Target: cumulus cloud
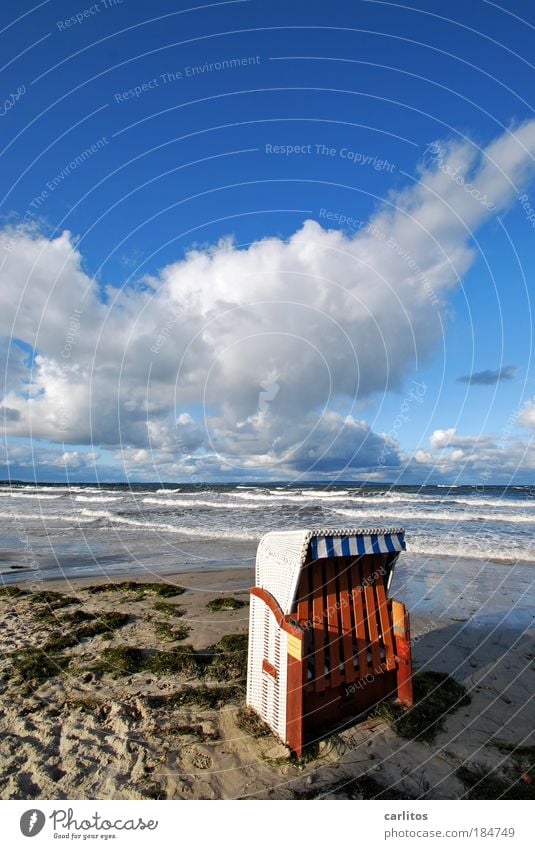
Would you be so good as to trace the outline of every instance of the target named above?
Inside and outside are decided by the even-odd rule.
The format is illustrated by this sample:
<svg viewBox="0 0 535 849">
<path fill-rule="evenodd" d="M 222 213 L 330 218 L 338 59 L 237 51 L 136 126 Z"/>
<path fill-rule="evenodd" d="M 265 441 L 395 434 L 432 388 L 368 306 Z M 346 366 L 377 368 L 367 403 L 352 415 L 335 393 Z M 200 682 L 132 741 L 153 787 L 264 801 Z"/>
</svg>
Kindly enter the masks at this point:
<svg viewBox="0 0 535 849">
<path fill-rule="evenodd" d="M 17 340 L 34 352 L 24 364 L 10 353 L 2 402 L 7 434 L 50 440 L 66 445 L 106 446 L 130 463 L 165 468 L 168 474 L 185 474 L 200 466 L 211 474 L 239 469 L 330 473 L 376 467 L 387 439 L 353 415 L 373 396 L 402 389 L 405 378 L 434 351 L 442 332 L 441 310 L 474 259 L 472 231 L 511 203 L 515 193 L 529 179 L 535 151 L 535 120 L 501 136 L 479 154 L 471 144 L 444 144 L 441 159 L 423 163 L 412 186 L 387 198 L 364 229 L 351 236 L 307 220 L 288 240 L 267 236 L 240 250 L 230 237 L 204 250 L 195 250 L 134 286 L 106 287 L 89 276 L 75 239 L 68 231 L 51 240 L 35 232 L 4 230 L 0 234 L 0 335 Z M 388 464 L 401 463 L 398 448 L 388 443 Z M 74 467 L 81 457 L 64 449 L 62 461 Z M 453 433 L 448 444 L 462 451 L 465 447 Z M 480 202 L 483 187 L 493 206 Z M 465 174 L 464 182 L 451 174 Z"/>
<path fill-rule="evenodd" d="M 472 484 L 487 485 L 497 483 L 507 484 L 516 483 L 528 484 L 532 482 L 535 469 L 535 440 L 524 440 L 514 427 L 517 422 L 531 427 L 535 427 L 535 399 L 522 408 L 526 415 L 525 422 L 521 421 L 519 416 L 512 416 L 498 434 L 460 434 L 454 427 L 435 430 L 429 438 L 430 451 L 419 449 L 412 456 L 400 455 L 405 464 L 404 482 L 420 482 L 424 479 L 433 482 L 455 482 L 468 479 Z"/>
<path fill-rule="evenodd" d="M 497 370 L 486 370 L 458 377 L 458 382 L 467 383 L 471 385 L 496 385 L 498 382 L 506 380 L 513 380 L 518 370 L 517 366 L 505 366 Z"/>
<path fill-rule="evenodd" d="M 463 449 L 478 446 L 488 445 L 492 443 L 492 438 L 486 435 L 471 435 L 463 436 L 459 434 L 455 428 L 452 427 L 447 429 L 438 429 L 433 432 L 429 439 L 430 445 L 432 449 L 437 450 L 448 448 Z"/>
<path fill-rule="evenodd" d="M 535 428 L 535 396 L 526 401 L 525 403 L 521 408 L 518 414 L 518 420 L 519 424 L 532 428 Z"/>
</svg>

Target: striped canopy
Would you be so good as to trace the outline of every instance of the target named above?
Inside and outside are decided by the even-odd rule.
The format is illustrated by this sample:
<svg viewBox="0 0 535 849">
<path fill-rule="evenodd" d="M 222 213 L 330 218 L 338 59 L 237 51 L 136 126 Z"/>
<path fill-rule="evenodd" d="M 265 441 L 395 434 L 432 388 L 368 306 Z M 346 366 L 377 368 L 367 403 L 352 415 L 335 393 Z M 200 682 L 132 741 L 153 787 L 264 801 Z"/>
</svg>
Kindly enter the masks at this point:
<svg viewBox="0 0 535 849">
<path fill-rule="evenodd" d="M 340 535 L 324 535 L 321 531 L 311 538 L 309 544 L 309 553 L 313 560 L 332 557 L 371 554 L 378 554 L 403 551 L 406 547 L 403 530 L 399 529 L 373 529 L 355 533 L 356 532 Z"/>
<path fill-rule="evenodd" d="M 290 612 L 297 589 L 300 572 L 309 555 L 314 559 L 347 555 L 395 553 L 405 550 L 404 529 L 399 527 L 393 528 L 348 528 L 306 529 L 268 532 L 260 540 L 257 552 L 255 585 L 269 591 L 278 602 L 285 614 Z"/>
</svg>

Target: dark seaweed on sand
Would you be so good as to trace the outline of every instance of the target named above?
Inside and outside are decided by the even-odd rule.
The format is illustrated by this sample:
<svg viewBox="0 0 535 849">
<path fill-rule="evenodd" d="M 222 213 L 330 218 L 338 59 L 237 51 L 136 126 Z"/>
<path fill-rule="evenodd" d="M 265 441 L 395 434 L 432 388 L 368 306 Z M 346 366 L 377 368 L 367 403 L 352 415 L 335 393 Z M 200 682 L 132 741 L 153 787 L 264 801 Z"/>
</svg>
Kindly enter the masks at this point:
<svg viewBox="0 0 535 849">
<path fill-rule="evenodd" d="M 433 742 L 437 734 L 443 730 L 446 717 L 457 709 L 470 703 L 470 698 L 464 686 L 444 673 L 428 671 L 415 674 L 413 678 L 414 698 L 414 706 L 407 709 L 393 702 L 384 702 L 375 708 L 369 715 L 391 724 L 400 736 L 428 743 Z"/>
</svg>

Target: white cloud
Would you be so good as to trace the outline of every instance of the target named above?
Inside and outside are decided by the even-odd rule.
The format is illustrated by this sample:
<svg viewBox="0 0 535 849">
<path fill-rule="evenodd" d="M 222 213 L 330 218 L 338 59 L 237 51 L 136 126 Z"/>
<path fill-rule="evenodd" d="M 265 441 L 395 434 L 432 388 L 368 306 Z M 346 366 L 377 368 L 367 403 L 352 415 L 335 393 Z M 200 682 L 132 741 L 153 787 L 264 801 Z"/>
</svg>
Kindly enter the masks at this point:
<svg viewBox="0 0 535 849">
<path fill-rule="evenodd" d="M 422 450 L 417 450 L 414 455 L 414 460 L 418 463 L 431 465 L 434 461 L 433 455 L 429 452 Z"/>
<path fill-rule="evenodd" d="M 447 429 L 438 429 L 433 432 L 429 439 L 430 445 L 433 450 L 438 450 L 448 448 L 463 449 L 480 446 L 489 446 L 492 442 L 492 438 L 485 434 L 463 436 L 459 434 L 455 428 L 452 427 Z"/>
<path fill-rule="evenodd" d="M 406 464 L 404 482 L 425 480 L 455 482 L 466 480 L 473 484 L 485 485 L 495 483 L 530 483 L 535 469 L 535 440 L 526 441 L 514 433 L 508 423 L 500 435 L 484 434 L 460 435 L 455 428 L 436 429 L 429 439 L 432 451 L 417 450 L 412 458 L 402 452 L 401 459 Z"/>
<path fill-rule="evenodd" d="M 67 452 L 63 452 L 53 463 L 53 465 L 61 467 L 70 468 L 76 468 L 80 466 L 82 461 L 82 457 L 78 451 L 69 451 Z"/>
<path fill-rule="evenodd" d="M 518 415 L 518 422 L 526 427 L 535 428 L 535 397 L 531 397 L 521 408 Z"/>
<path fill-rule="evenodd" d="M 0 335 L 20 339 L 37 351 L 31 372 L 21 363 L 20 351 L 9 359 L 3 405 L 7 433 L 69 444 L 121 448 L 133 463 L 170 469 L 262 469 L 334 471 L 375 467 L 385 440 L 351 414 L 375 395 L 401 388 L 405 377 L 434 351 L 442 333 L 441 309 L 474 259 L 470 232 L 493 214 L 461 185 L 432 163 L 419 169 L 419 181 L 389 199 L 372 217 L 369 228 L 350 236 L 307 220 L 288 240 L 267 237 L 239 250 L 229 238 L 206 250 L 193 250 L 137 287 L 103 289 L 85 273 L 83 258 L 69 232 L 51 240 L 39 234 L 2 231 L 0 241 Z M 531 121 L 491 143 L 480 157 L 471 145 L 447 145 L 446 160 L 489 197 L 498 211 L 505 209 L 530 174 L 535 148 L 535 121 Z M 464 451 L 477 445 L 449 430 L 434 432 L 430 446 Z M 398 451 L 389 445 L 389 463 L 399 463 Z M 206 411 L 202 419 L 191 412 L 201 405 Z M 337 413 L 340 403 L 351 415 Z"/>
</svg>

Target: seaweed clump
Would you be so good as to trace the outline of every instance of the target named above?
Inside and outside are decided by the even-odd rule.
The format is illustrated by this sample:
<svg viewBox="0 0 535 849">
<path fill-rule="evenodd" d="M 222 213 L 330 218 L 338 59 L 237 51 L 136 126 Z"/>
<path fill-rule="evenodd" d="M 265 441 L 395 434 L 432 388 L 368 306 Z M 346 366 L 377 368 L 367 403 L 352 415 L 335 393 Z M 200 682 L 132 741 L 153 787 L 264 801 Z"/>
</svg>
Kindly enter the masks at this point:
<svg viewBox="0 0 535 849">
<path fill-rule="evenodd" d="M 239 709 L 236 715 L 236 723 L 239 729 L 256 738 L 267 736 L 271 734 L 271 730 L 268 726 L 253 709 L 249 707 Z"/>
<path fill-rule="evenodd" d="M 22 649 L 10 654 L 11 668 L 16 678 L 23 682 L 36 685 L 40 684 L 52 677 L 58 675 L 68 663 L 68 658 L 58 654 L 44 647 L 39 649 Z"/>
<path fill-rule="evenodd" d="M 177 596 L 186 592 L 185 588 L 166 583 L 150 582 L 145 583 L 132 581 L 123 581 L 123 582 L 94 585 L 86 588 L 86 591 L 93 594 L 112 592 L 126 592 L 135 594 L 133 600 L 141 600 L 149 596 L 156 596 L 166 598 Z"/>
<path fill-rule="evenodd" d="M 155 632 L 157 637 L 164 642 L 173 642 L 183 640 L 189 636 L 191 630 L 188 626 L 183 625 L 173 628 L 166 623 L 157 623 L 155 626 Z"/>
<path fill-rule="evenodd" d="M 535 746 L 517 746 L 508 743 L 498 738 L 492 738 L 487 745 L 496 749 L 506 756 L 505 762 L 502 766 L 502 775 L 496 770 L 487 770 L 482 767 L 464 764 L 457 770 L 457 774 L 467 790 L 467 798 L 476 800 L 491 799 L 506 799 L 531 800 L 535 799 Z"/>
<path fill-rule="evenodd" d="M 191 646 L 183 646 L 167 651 L 163 651 L 155 652 L 147 661 L 145 665 L 146 670 L 154 673 L 167 674 L 179 673 L 198 674 L 200 669 L 200 659 L 198 655 Z"/>
<path fill-rule="evenodd" d="M 211 676 L 219 680 L 238 679 L 245 679 L 247 674 L 248 634 L 225 635 L 218 643 L 207 649 L 209 661 L 207 671 Z"/>
<path fill-rule="evenodd" d="M 149 708 L 170 708 L 184 706 L 196 706 L 200 708 L 217 708 L 237 699 L 243 697 L 243 689 L 237 685 L 219 686 L 186 686 L 174 693 L 167 695 L 147 696 L 147 704 Z"/>
<path fill-rule="evenodd" d="M 476 766 L 469 766 L 465 764 L 457 770 L 457 775 L 463 783 L 466 789 L 466 793 L 464 797 L 470 800 L 498 799 L 519 800 L 535 800 L 535 788 L 528 772 L 520 774 L 517 770 L 509 769 L 502 775 L 495 770 L 489 770 Z"/>
<path fill-rule="evenodd" d="M 0 587 L 0 598 L 19 598 L 23 596 L 27 596 L 29 593 L 26 591 L 15 585 L 8 585 Z"/>
<path fill-rule="evenodd" d="M 249 602 L 232 597 L 218 597 L 208 602 L 206 606 L 210 611 L 215 612 L 231 610 L 237 610 L 247 606 Z"/>
<path fill-rule="evenodd" d="M 109 674 L 115 677 L 137 673 L 144 669 L 144 659 L 142 651 L 135 647 L 122 645 L 109 647 L 103 650 L 102 655 L 94 668 L 95 671 L 105 674 Z"/>
<path fill-rule="evenodd" d="M 431 744 L 439 732 L 443 730 L 446 716 L 461 707 L 470 704 L 470 698 L 464 686 L 445 673 L 429 671 L 415 674 L 413 678 L 414 698 L 414 705 L 408 709 L 392 702 L 383 702 L 372 711 L 370 716 L 391 724 L 399 735 L 408 739 L 412 739 Z"/>
<path fill-rule="evenodd" d="M 177 617 L 181 617 L 185 614 L 185 610 L 179 607 L 175 604 L 159 600 L 153 603 L 153 609 L 162 614 L 169 616 Z"/>
</svg>

